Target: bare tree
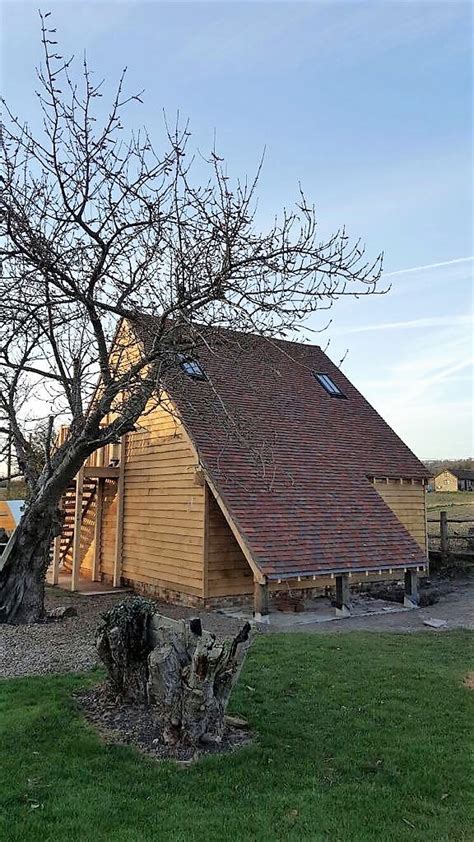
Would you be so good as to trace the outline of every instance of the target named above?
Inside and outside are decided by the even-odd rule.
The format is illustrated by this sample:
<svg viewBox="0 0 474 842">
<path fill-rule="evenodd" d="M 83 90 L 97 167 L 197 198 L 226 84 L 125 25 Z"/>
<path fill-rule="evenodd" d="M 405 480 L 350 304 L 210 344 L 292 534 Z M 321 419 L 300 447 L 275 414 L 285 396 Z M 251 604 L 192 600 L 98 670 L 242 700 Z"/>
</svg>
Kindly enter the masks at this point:
<svg viewBox="0 0 474 842">
<path fill-rule="evenodd" d="M 38 135 L 4 102 L 0 141 L 0 301 L 0 412 L 13 439 L 18 465 L 29 487 L 29 502 L 0 571 L 0 622 L 35 622 L 43 613 L 44 583 L 51 541 L 61 528 L 58 500 L 84 461 L 92 452 L 132 430 L 152 398 L 159 403 L 162 379 L 200 339 L 199 325 L 227 326 L 270 336 L 284 335 L 312 311 L 330 306 L 335 297 L 375 293 L 382 260 L 366 261 L 361 243 L 350 244 L 344 229 L 320 243 L 314 209 L 300 191 L 293 211 L 284 211 L 265 232 L 257 226 L 255 199 L 260 168 L 252 181 L 230 181 L 224 162 L 214 150 L 207 158 L 188 156 L 189 127 L 166 127 L 164 151 L 157 153 L 144 129 L 125 135 L 122 114 L 141 97 L 124 94 L 124 71 L 107 110 L 102 103 L 103 83 L 96 83 L 86 61 L 76 81 L 72 63 L 56 53 L 55 31 L 41 14 L 43 62 L 38 71 L 38 97 L 43 127 Z M 40 422 L 44 425 L 44 464 L 41 469 L 27 430 Z M 159 317 L 150 339 L 137 347 L 134 330 L 147 314 Z M 60 419 L 69 419 L 68 440 L 55 448 L 55 430 Z M 117 333 L 119 323 L 128 325 L 129 330 Z"/>
</svg>

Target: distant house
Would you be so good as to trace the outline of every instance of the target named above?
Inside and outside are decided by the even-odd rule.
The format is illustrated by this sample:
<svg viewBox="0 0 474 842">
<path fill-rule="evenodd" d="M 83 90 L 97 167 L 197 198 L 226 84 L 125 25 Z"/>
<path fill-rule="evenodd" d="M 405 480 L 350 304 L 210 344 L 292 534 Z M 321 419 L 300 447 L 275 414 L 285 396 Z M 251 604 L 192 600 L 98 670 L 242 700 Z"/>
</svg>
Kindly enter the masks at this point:
<svg viewBox="0 0 474 842">
<path fill-rule="evenodd" d="M 434 481 L 434 487 L 436 492 L 452 492 L 463 491 L 474 492 L 474 470 L 456 469 L 446 469 L 435 476 Z"/>
<path fill-rule="evenodd" d="M 425 484 L 430 473 L 319 347 L 213 329 L 195 359 L 181 359 L 162 385 L 166 398 L 141 418 L 136 431 L 123 438 L 120 450 L 107 448 L 92 455 L 63 499 L 65 519 L 62 535 L 56 539 L 51 579 L 57 583 L 60 571 L 69 571 L 71 589 L 78 588 L 80 578 L 126 585 L 140 591 L 197 606 L 255 595 L 256 613 L 264 613 L 268 592 L 291 589 L 316 589 L 394 575 L 414 576 L 427 570 L 425 511 Z"/>
</svg>

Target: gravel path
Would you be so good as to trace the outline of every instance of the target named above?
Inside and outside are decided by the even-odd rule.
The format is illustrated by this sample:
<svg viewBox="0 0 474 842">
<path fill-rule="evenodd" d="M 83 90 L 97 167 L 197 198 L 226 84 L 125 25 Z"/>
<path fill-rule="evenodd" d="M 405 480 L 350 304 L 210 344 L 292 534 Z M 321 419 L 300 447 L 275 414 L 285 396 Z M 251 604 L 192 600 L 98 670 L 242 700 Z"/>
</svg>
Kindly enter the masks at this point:
<svg viewBox="0 0 474 842">
<path fill-rule="evenodd" d="M 47 587 L 46 609 L 50 610 L 58 606 L 73 606 L 78 613 L 77 617 L 66 618 L 58 621 L 22 626 L 0 625 L 0 678 L 57 673 L 88 671 L 99 663 L 95 648 L 95 632 L 103 613 L 127 595 L 123 593 L 83 596 Z M 215 613 L 199 612 L 204 627 L 218 634 L 232 634 L 240 629 L 242 622 Z M 196 616 L 196 610 L 170 605 L 157 601 L 157 609 L 164 615 L 175 618 Z"/>
<path fill-rule="evenodd" d="M 46 606 L 48 610 L 58 606 L 74 606 L 79 615 L 58 621 L 27 626 L 12 626 L 0 625 L 0 678 L 58 673 L 87 671 L 98 664 L 94 641 L 94 636 L 102 614 L 118 601 L 124 598 L 124 593 L 83 596 L 51 588 L 47 588 Z M 474 628 L 474 617 L 471 585 L 467 582 L 442 582 L 440 600 L 436 605 L 414 611 L 390 614 L 348 618 L 344 620 L 293 627 L 284 630 L 290 631 L 328 633 L 362 630 L 377 632 L 434 632 L 423 625 L 423 620 L 433 617 L 447 620 L 445 630 L 455 628 Z M 218 634 L 231 635 L 240 629 L 242 621 L 214 612 L 199 612 L 204 627 Z M 175 618 L 196 616 L 197 611 L 156 601 L 158 611 L 167 616 Z M 276 630 L 270 626 L 260 627 L 266 634 Z"/>
</svg>

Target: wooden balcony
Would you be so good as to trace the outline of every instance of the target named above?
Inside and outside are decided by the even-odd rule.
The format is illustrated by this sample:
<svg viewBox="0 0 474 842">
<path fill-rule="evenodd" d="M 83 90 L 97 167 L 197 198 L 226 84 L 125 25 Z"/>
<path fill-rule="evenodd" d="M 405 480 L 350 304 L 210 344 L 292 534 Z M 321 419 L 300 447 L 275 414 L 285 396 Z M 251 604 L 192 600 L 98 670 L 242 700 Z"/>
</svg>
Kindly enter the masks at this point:
<svg viewBox="0 0 474 842">
<path fill-rule="evenodd" d="M 84 477 L 97 478 L 118 478 L 120 473 L 121 447 L 121 443 L 112 443 L 106 445 L 96 451 L 88 458 L 84 464 L 83 473 Z M 59 446 L 65 442 L 67 438 L 69 427 L 66 425 L 61 425 L 59 432 L 57 442 Z"/>
</svg>

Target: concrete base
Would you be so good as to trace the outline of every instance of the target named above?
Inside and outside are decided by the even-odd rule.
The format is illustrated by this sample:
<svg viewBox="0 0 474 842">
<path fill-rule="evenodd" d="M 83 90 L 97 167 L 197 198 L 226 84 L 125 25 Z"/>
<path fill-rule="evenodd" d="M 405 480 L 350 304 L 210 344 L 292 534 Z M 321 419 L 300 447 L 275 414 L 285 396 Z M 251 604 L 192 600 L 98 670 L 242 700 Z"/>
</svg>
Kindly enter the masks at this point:
<svg viewBox="0 0 474 842">
<path fill-rule="evenodd" d="M 303 613 L 291 613 L 272 611 L 268 614 L 254 614 L 249 607 L 221 608 L 218 613 L 239 620 L 260 623 L 271 626 L 272 631 L 284 631 L 316 624 L 335 622 L 339 622 L 344 619 L 349 620 L 383 614 L 408 613 L 408 609 L 399 604 L 378 600 L 369 599 L 363 600 L 355 598 L 352 602 L 350 614 L 338 614 L 328 599 L 320 599 L 311 603 Z"/>
<path fill-rule="evenodd" d="M 417 600 L 410 597 L 406 595 L 404 595 L 404 601 L 403 603 L 404 607 L 409 608 L 419 608 L 419 605 Z"/>
<path fill-rule="evenodd" d="M 419 603 L 418 584 L 418 575 L 416 569 L 406 569 L 404 579 L 405 583 L 404 606 L 408 608 L 417 608 Z"/>
<path fill-rule="evenodd" d="M 341 607 L 336 607 L 335 610 L 336 617 L 340 618 L 347 617 L 351 616 L 351 611 L 349 606 L 348 605 L 344 605 Z"/>
<path fill-rule="evenodd" d="M 130 592 L 130 589 L 126 587 L 113 587 L 110 583 L 102 582 L 95 582 L 88 578 L 79 577 L 76 590 L 71 591 L 71 573 L 60 573 L 58 579 L 58 583 L 54 585 L 47 579 L 46 584 L 59 590 L 62 590 L 82 596 L 92 596 Z"/>
</svg>

